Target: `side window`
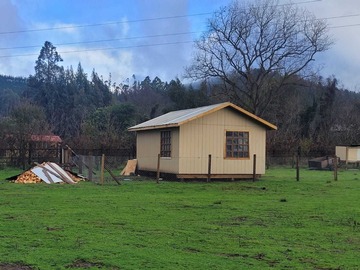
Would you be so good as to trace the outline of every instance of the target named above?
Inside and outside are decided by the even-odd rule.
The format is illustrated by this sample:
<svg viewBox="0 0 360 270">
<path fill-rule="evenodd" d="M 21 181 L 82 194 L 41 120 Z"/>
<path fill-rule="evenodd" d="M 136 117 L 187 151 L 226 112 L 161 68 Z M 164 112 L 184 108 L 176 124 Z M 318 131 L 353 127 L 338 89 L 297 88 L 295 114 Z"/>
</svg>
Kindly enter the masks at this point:
<svg viewBox="0 0 360 270">
<path fill-rule="evenodd" d="M 226 131 L 226 158 L 249 158 L 249 132 L 235 131 Z"/>
<path fill-rule="evenodd" d="M 161 131 L 160 153 L 160 156 L 163 157 L 171 157 L 171 131 Z"/>
</svg>

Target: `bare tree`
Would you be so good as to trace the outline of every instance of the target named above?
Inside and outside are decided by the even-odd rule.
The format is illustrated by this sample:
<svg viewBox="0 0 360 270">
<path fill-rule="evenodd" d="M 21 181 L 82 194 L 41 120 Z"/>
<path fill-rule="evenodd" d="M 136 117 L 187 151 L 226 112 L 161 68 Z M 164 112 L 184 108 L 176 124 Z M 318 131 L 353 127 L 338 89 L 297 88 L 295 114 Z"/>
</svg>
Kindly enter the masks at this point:
<svg viewBox="0 0 360 270">
<path fill-rule="evenodd" d="M 263 115 L 270 103 L 279 95 L 286 85 L 293 83 L 295 78 L 307 68 L 314 59 L 315 55 L 328 49 L 332 43 L 328 35 L 328 27 L 325 21 L 317 19 L 307 11 L 293 4 L 287 4 L 279 5 L 276 0 L 264 0 L 244 4 L 237 0 L 222 8 L 209 20 L 208 29 L 196 43 L 197 52 L 193 60 L 193 64 L 186 69 L 186 77 L 196 79 L 218 78 L 222 82 L 228 98 L 232 101 L 258 115 Z"/>
</svg>

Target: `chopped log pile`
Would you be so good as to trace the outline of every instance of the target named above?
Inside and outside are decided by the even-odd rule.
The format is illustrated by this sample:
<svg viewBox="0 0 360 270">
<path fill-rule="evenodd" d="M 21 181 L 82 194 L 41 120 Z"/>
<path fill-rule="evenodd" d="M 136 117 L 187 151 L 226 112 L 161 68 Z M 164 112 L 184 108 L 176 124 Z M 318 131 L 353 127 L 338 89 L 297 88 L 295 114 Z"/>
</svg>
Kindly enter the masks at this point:
<svg viewBox="0 0 360 270">
<path fill-rule="evenodd" d="M 17 177 L 17 179 L 13 182 L 18 183 L 22 183 L 26 184 L 31 183 L 39 183 L 43 181 L 35 174 L 30 170 L 29 170 L 27 171 L 26 171 Z"/>
<path fill-rule="evenodd" d="M 63 170 L 60 166 L 55 163 L 48 162 L 46 163 L 38 164 L 38 165 L 27 171 L 18 176 L 14 182 L 17 183 L 23 183 L 23 184 L 44 182 L 48 184 L 58 183 L 62 183 L 75 184 L 80 181 L 85 179 L 80 177 L 75 174 Z"/>
</svg>

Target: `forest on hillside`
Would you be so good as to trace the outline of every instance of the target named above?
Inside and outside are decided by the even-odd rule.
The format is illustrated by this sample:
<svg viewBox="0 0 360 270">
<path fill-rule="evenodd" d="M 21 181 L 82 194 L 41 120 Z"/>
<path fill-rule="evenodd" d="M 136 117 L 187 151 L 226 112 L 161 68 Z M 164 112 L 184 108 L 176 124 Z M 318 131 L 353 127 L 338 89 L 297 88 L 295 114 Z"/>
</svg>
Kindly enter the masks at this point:
<svg viewBox="0 0 360 270">
<path fill-rule="evenodd" d="M 71 147 L 94 149 L 117 148 L 132 148 L 135 144 L 135 134 L 127 131 L 128 127 L 155 117 L 167 112 L 229 101 L 276 125 L 279 130 L 269 132 L 267 138 L 267 151 L 273 155 L 292 155 L 300 145 L 303 155 L 328 155 L 334 153 L 335 145 L 360 144 L 360 94 L 339 87 L 336 77 L 323 78 L 309 71 L 316 55 L 330 48 L 332 42 L 328 34 L 326 22 L 315 17 L 291 4 L 278 6 L 271 0 L 261 0 L 262 5 L 250 4 L 244 8 L 240 1 L 218 10 L 209 21 L 207 31 L 194 43 L 197 50 L 192 64 L 185 69 L 186 84 L 178 77 L 166 82 L 158 77 L 138 78 L 134 75 L 122 83 L 114 81 L 110 74 L 105 79 L 94 70 L 89 74 L 85 73 L 80 62 L 77 67 L 61 67 L 62 59 L 52 42 L 45 42 L 35 63 L 34 74 L 25 79 L 3 75 L 0 78 L 0 148 L 10 144 L 20 148 L 32 135 L 49 134 L 59 135 Z M 193 83 L 188 83 L 191 78 Z"/>
<path fill-rule="evenodd" d="M 139 80 L 134 76 L 125 83 L 112 82 L 110 74 L 106 80 L 97 74 L 95 70 L 89 75 L 84 72 L 80 62 L 75 71 L 72 67 L 66 69 L 56 64 L 51 68 L 35 66 L 36 74 L 27 78 L 20 78 L 0 75 L 0 136 L 3 146 L 9 134 L 15 134 L 18 139 L 11 142 L 19 144 L 23 140 L 34 134 L 57 134 L 70 146 L 89 149 L 110 148 L 129 148 L 135 145 L 135 134 L 128 132 L 128 127 L 170 111 L 191 108 L 228 101 L 240 104 L 226 95 L 221 81 L 201 81 L 194 84 L 184 85 L 178 77 L 166 83 L 157 77 Z M 268 133 L 268 151 L 273 154 L 292 154 L 300 145 L 304 154 L 315 153 L 332 154 L 335 145 L 344 144 L 360 144 L 360 93 L 337 88 L 336 78 L 318 78 L 297 80 L 297 84 L 290 86 L 272 103 L 261 117 L 278 126 L 278 130 Z"/>
</svg>

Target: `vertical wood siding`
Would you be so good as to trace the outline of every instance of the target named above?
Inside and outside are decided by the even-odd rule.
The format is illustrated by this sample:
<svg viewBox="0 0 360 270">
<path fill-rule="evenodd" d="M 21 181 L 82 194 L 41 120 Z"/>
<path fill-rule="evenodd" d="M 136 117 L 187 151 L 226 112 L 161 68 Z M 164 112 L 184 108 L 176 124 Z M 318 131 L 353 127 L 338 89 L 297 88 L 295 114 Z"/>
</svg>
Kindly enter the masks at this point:
<svg viewBox="0 0 360 270">
<path fill-rule="evenodd" d="M 149 131 L 141 131 L 137 132 L 137 151 L 138 169 L 141 170 L 156 171 L 157 167 L 157 157 L 160 152 L 160 130 L 151 130 Z M 166 130 L 171 130 L 171 158 L 161 158 L 160 163 L 160 168 L 161 172 L 172 173 L 176 174 L 179 170 L 179 128 L 173 128 L 171 129 L 163 129 Z"/>
<path fill-rule="evenodd" d="M 180 126 L 179 157 L 180 155 L 179 166 L 179 174 L 207 174 L 208 155 L 211 154 L 212 158 L 212 174 L 252 174 L 253 170 L 253 154 L 257 154 L 257 174 L 265 174 L 265 158 L 266 136 L 266 129 L 255 122 L 228 108 L 206 115 L 203 117 L 189 122 Z M 245 131 L 249 132 L 250 139 L 249 144 L 250 157 L 246 159 L 225 159 L 225 131 Z"/>
<path fill-rule="evenodd" d="M 342 161 L 355 162 L 359 162 L 360 160 L 360 145 L 359 147 L 345 146 L 336 146 L 336 154 Z"/>
<path fill-rule="evenodd" d="M 265 174 L 266 129 L 254 121 L 229 108 L 225 108 L 216 112 L 212 113 L 191 121 L 182 125 L 178 128 L 143 131 L 137 132 L 137 149 L 138 169 L 143 170 L 156 171 L 157 165 L 157 156 L 160 151 L 160 132 L 163 130 L 172 130 L 172 147 L 171 158 L 161 158 L 161 163 L 160 168 L 162 172 L 178 174 L 207 174 L 208 166 L 208 157 L 210 153 L 212 157 L 212 174 L 252 174 L 253 170 L 253 155 L 256 154 L 257 158 L 257 174 Z M 244 131 L 249 132 L 249 147 L 250 157 L 241 159 L 229 159 L 225 158 L 225 144 L 226 140 L 225 135 L 226 131 Z"/>
</svg>

